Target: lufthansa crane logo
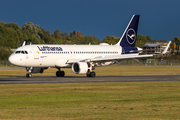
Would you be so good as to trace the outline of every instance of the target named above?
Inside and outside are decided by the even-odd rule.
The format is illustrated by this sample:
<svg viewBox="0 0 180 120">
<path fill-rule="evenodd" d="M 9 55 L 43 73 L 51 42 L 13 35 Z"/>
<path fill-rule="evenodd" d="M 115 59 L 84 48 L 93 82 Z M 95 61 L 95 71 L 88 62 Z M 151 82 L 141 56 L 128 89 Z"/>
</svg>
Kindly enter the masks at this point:
<svg viewBox="0 0 180 120">
<path fill-rule="evenodd" d="M 129 44 L 133 44 L 135 42 L 136 38 L 136 33 L 134 29 L 130 28 L 126 33 L 126 37 L 127 41 Z"/>
</svg>

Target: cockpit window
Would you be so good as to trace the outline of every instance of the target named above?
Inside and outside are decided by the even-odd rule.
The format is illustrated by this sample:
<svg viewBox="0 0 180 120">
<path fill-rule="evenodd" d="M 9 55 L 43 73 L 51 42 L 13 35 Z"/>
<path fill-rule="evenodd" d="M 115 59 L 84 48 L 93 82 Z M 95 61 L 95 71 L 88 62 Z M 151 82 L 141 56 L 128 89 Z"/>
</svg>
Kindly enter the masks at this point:
<svg viewBox="0 0 180 120">
<path fill-rule="evenodd" d="M 26 54 L 29 54 L 27 53 L 29 52 L 25 51 Z"/>
<path fill-rule="evenodd" d="M 20 52 L 23 54 L 25 54 L 25 52 L 23 51 Z"/>
<path fill-rule="evenodd" d="M 28 54 L 28 52 L 26 51 L 16 51 L 15 54 Z"/>
<path fill-rule="evenodd" d="M 14 53 L 18 54 L 22 52 L 21 51 L 17 51 Z"/>
</svg>

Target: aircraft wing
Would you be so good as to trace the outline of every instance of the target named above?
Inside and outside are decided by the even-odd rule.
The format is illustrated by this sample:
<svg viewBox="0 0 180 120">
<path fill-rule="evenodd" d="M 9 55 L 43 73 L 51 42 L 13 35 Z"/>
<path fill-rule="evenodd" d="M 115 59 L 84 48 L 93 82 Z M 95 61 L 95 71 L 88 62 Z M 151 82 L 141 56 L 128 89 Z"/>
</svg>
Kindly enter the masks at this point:
<svg viewBox="0 0 180 120">
<path fill-rule="evenodd" d="M 121 55 L 107 56 L 101 56 L 93 58 L 81 59 L 71 59 L 67 61 L 67 64 L 71 64 L 77 62 L 86 62 L 84 61 L 95 62 L 107 61 L 118 60 L 124 60 L 129 59 L 142 58 L 147 57 L 151 57 L 154 55 L 145 55 L 131 54 L 124 54 L 126 55 Z"/>
<path fill-rule="evenodd" d="M 106 61 L 119 60 L 132 59 L 146 57 L 151 57 L 154 55 L 142 55 L 134 54 L 135 55 L 130 54 L 132 55 L 128 54 L 130 55 L 126 54 L 124 55 L 120 55 L 116 56 L 118 55 L 114 56 L 107 56 L 99 58 L 92 58 L 90 61 L 94 62 L 99 61 Z"/>
</svg>

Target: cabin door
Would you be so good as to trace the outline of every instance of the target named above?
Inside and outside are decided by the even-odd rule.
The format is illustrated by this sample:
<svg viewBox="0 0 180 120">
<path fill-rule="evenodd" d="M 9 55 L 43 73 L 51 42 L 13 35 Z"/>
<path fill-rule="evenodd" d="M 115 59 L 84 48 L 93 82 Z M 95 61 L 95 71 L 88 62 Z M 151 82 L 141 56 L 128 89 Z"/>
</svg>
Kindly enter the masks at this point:
<svg viewBox="0 0 180 120">
<path fill-rule="evenodd" d="M 34 59 L 39 59 L 39 53 L 37 48 L 35 47 L 33 47 L 34 55 Z"/>
</svg>

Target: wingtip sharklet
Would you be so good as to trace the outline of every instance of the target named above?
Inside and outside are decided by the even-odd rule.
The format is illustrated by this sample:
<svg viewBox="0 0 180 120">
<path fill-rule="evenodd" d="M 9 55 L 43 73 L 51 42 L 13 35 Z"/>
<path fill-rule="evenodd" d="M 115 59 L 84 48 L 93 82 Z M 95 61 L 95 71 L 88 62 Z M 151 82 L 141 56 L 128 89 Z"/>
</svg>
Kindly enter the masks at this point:
<svg viewBox="0 0 180 120">
<path fill-rule="evenodd" d="M 171 42 L 170 40 L 168 44 L 162 53 L 160 54 L 166 54 L 169 47 L 171 43 Z"/>
<path fill-rule="evenodd" d="M 22 45 L 23 46 L 25 46 L 26 42 L 25 40 Z"/>
</svg>

